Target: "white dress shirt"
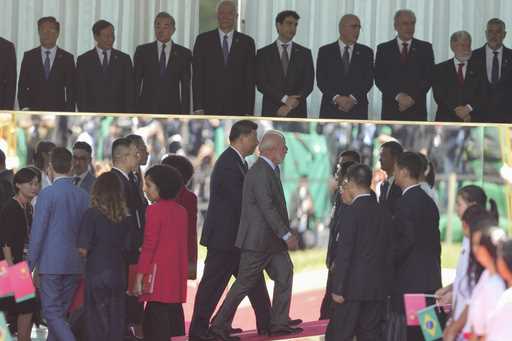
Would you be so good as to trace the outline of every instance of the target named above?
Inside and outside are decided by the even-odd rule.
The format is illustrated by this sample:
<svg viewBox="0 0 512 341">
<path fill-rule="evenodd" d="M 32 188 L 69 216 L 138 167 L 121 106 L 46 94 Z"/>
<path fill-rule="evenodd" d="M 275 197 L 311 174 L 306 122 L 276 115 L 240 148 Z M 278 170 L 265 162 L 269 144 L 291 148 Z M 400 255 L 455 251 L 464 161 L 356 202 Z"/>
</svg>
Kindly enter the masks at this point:
<svg viewBox="0 0 512 341">
<path fill-rule="evenodd" d="M 166 58 L 165 65 L 167 66 L 172 48 L 172 40 L 170 40 L 164 44 L 166 45 L 165 49 Z M 160 62 L 160 58 L 162 51 L 163 43 L 159 41 L 157 41 L 157 50 L 158 54 L 157 57 L 159 62 Z"/>
<path fill-rule="evenodd" d="M 231 49 L 233 39 L 234 31 L 235 30 L 229 31 L 231 32 L 226 33 L 219 29 L 218 29 L 220 41 L 220 45 L 221 49 L 223 49 L 223 45 L 224 37 L 225 35 L 229 36 L 227 37 L 228 47 L 228 51 L 232 50 Z"/>
<path fill-rule="evenodd" d="M 276 46 L 277 44 L 280 59 L 282 58 L 283 50 L 284 50 L 283 45 L 287 45 L 286 49 L 288 54 L 289 61 L 291 60 L 291 56 L 292 48 L 293 41 L 289 41 L 288 43 L 284 43 L 278 39 L 276 41 Z M 282 98 L 281 101 L 282 103 L 286 103 L 288 99 L 288 95 L 285 94 Z"/>
<path fill-rule="evenodd" d="M 339 38 L 338 43 L 340 50 L 341 57 L 343 58 L 343 56 L 345 49 L 346 44 L 344 43 L 343 43 Z M 350 45 L 347 46 L 349 46 L 348 50 L 349 58 L 349 64 L 350 64 L 352 57 L 354 49 L 354 44 Z M 357 99 L 351 93 L 349 96 L 354 102 L 356 104 L 358 103 Z M 336 98 L 341 95 L 337 94 L 332 98 L 333 104 L 336 104 Z"/>
<path fill-rule="evenodd" d="M 458 72 L 459 64 L 463 63 L 462 71 L 463 75 L 463 79 L 466 79 L 466 74 L 468 62 L 467 61 L 463 62 L 459 61 L 458 59 L 454 57 L 453 59 L 455 70 L 455 71 L 458 75 Z"/>
<path fill-rule="evenodd" d="M 413 39 L 406 41 L 401 40 L 397 35 L 397 38 L 396 38 L 399 49 L 400 54 L 402 53 L 403 45 L 403 43 L 407 43 L 407 52 L 409 53 L 411 48 L 412 40 Z"/>
<path fill-rule="evenodd" d="M 46 58 L 46 51 L 48 51 L 50 52 L 49 56 L 50 62 L 50 71 L 52 67 L 56 56 L 57 46 L 52 47 L 54 48 L 49 49 L 42 47 L 41 48 L 41 53 L 43 65 L 44 65 Z"/>
<path fill-rule="evenodd" d="M 406 192 L 415 187 L 419 187 L 421 185 L 418 183 L 413 185 L 412 185 L 404 189 L 402 193 L 402 196 L 406 194 Z M 390 186 L 391 188 L 391 185 Z"/>
<path fill-rule="evenodd" d="M 101 65 L 103 65 L 103 57 L 104 59 L 103 52 L 104 50 L 98 47 L 96 47 L 96 49 L 100 62 Z M 109 64 L 111 57 L 111 49 L 105 49 L 105 50 L 107 54 L 107 64 Z"/>
<path fill-rule="evenodd" d="M 494 54 L 493 52 L 496 51 L 499 53 L 497 55 L 499 67 L 498 77 L 500 80 L 501 76 L 502 64 L 503 50 L 503 46 L 502 46 L 496 50 L 492 50 L 487 44 L 485 48 L 486 60 L 486 65 L 488 81 L 491 83 L 492 81 L 492 69 Z"/>
</svg>

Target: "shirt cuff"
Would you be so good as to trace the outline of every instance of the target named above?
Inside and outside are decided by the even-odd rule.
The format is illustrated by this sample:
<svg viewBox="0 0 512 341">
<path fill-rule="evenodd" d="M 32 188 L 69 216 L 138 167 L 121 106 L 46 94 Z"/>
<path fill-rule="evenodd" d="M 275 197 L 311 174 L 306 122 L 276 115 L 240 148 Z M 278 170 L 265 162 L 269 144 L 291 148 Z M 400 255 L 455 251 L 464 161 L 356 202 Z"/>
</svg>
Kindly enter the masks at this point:
<svg viewBox="0 0 512 341">
<path fill-rule="evenodd" d="M 282 103 L 285 104 L 286 104 L 286 103 L 288 99 L 288 95 L 284 95 L 281 100 Z"/>
<path fill-rule="evenodd" d="M 337 94 L 332 98 L 332 102 L 335 106 L 336 104 L 336 98 L 340 96 L 341 95 Z"/>
<path fill-rule="evenodd" d="M 284 241 L 288 241 L 288 240 L 291 236 L 292 235 L 291 232 L 289 232 L 285 234 L 282 238 Z"/>
<path fill-rule="evenodd" d="M 401 92 L 397 94 L 395 98 L 395 101 L 398 101 L 399 97 L 405 94 L 403 93 L 401 93 Z"/>
<path fill-rule="evenodd" d="M 473 111 L 473 107 L 470 105 L 468 103 L 465 107 L 470 110 L 471 113 Z"/>
<path fill-rule="evenodd" d="M 354 101 L 354 104 L 358 104 L 358 102 L 356 98 L 352 94 L 348 96 Z"/>
</svg>

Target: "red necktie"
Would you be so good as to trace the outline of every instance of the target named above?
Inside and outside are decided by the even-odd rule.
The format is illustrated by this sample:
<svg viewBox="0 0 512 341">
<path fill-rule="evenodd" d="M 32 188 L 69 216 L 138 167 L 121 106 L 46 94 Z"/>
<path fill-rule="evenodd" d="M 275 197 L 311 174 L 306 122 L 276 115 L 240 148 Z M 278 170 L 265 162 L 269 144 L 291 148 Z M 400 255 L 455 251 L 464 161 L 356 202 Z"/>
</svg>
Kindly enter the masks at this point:
<svg viewBox="0 0 512 341">
<path fill-rule="evenodd" d="M 464 85 L 464 76 L 463 71 L 464 63 L 459 63 L 458 66 L 457 76 L 459 85 L 461 87 L 465 86 Z"/>
<path fill-rule="evenodd" d="M 400 58 L 401 63 L 403 64 L 407 63 L 408 59 L 408 44 L 404 42 L 403 44 L 402 42 L 402 48 Z"/>
</svg>

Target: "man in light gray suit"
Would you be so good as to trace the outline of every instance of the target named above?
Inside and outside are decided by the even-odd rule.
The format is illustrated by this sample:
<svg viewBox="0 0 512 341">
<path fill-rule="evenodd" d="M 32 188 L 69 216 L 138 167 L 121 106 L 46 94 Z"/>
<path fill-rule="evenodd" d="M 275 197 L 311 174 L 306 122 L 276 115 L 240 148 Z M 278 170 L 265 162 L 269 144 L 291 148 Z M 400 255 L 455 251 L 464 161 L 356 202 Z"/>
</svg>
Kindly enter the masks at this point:
<svg viewBox="0 0 512 341">
<path fill-rule="evenodd" d="M 270 335 L 283 335 L 299 333 L 303 329 L 289 327 L 289 312 L 292 293 L 293 265 L 288 253 L 288 248 L 296 248 L 298 243 L 296 236 L 291 233 L 284 194 L 279 175 L 279 166 L 282 162 L 287 152 L 287 148 L 284 137 L 279 131 L 268 131 L 263 137 L 260 146 L 260 157 L 247 173 L 244 181 L 241 216 L 240 223 L 235 245 L 241 249 L 241 254 L 238 277 L 229 292 L 219 312 L 212 322 L 211 332 L 221 340 L 226 341 L 240 340 L 239 338 L 230 336 L 229 331 L 230 324 L 240 303 L 250 290 L 254 288 L 264 269 L 275 283 L 272 303 L 270 329 Z"/>
<path fill-rule="evenodd" d="M 73 153 L 73 175 L 74 173 L 73 183 L 83 189 L 90 194 L 91 192 L 92 186 L 96 178 L 91 172 L 92 150 L 91 146 L 87 142 L 79 141 L 74 144 L 72 149 Z"/>
</svg>

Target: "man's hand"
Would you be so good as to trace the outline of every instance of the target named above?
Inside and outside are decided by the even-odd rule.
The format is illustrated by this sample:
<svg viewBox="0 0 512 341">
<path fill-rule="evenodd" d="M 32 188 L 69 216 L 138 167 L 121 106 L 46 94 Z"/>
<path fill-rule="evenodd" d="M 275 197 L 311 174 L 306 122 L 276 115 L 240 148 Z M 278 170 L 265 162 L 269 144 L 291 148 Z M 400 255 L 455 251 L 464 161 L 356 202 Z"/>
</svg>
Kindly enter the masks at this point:
<svg viewBox="0 0 512 341">
<path fill-rule="evenodd" d="M 290 107 L 286 105 L 282 105 L 278 110 L 276 114 L 279 117 L 287 117 L 288 113 L 292 110 L 291 109 Z"/>
<path fill-rule="evenodd" d="M 289 95 L 285 104 L 286 106 L 290 107 L 290 110 L 292 110 L 296 108 L 299 104 L 300 96 L 296 95 Z"/>
<path fill-rule="evenodd" d="M 205 113 L 206 112 L 202 109 L 197 109 L 199 110 L 196 110 L 192 113 L 195 115 L 204 115 Z"/>
<path fill-rule="evenodd" d="M 337 96 L 335 100 L 336 104 L 338 110 L 345 112 L 349 112 L 354 106 L 355 105 L 355 101 L 349 96 Z"/>
<path fill-rule="evenodd" d="M 471 115 L 470 117 L 471 110 L 466 106 L 459 106 L 454 109 L 457 116 L 465 122 L 470 122 L 471 120 Z"/>
<path fill-rule="evenodd" d="M 286 243 L 287 245 L 289 250 L 294 250 L 298 249 L 298 239 L 296 235 L 294 234 L 292 234 L 288 239 L 287 241 L 286 239 Z"/>
<path fill-rule="evenodd" d="M 344 298 L 343 296 L 332 293 L 332 298 L 334 302 L 340 304 L 344 303 Z"/>
<path fill-rule="evenodd" d="M 397 98 L 397 101 L 399 105 L 399 111 L 401 112 L 405 111 L 411 107 L 415 104 L 415 102 L 412 97 L 406 94 L 399 94 Z"/>
</svg>

